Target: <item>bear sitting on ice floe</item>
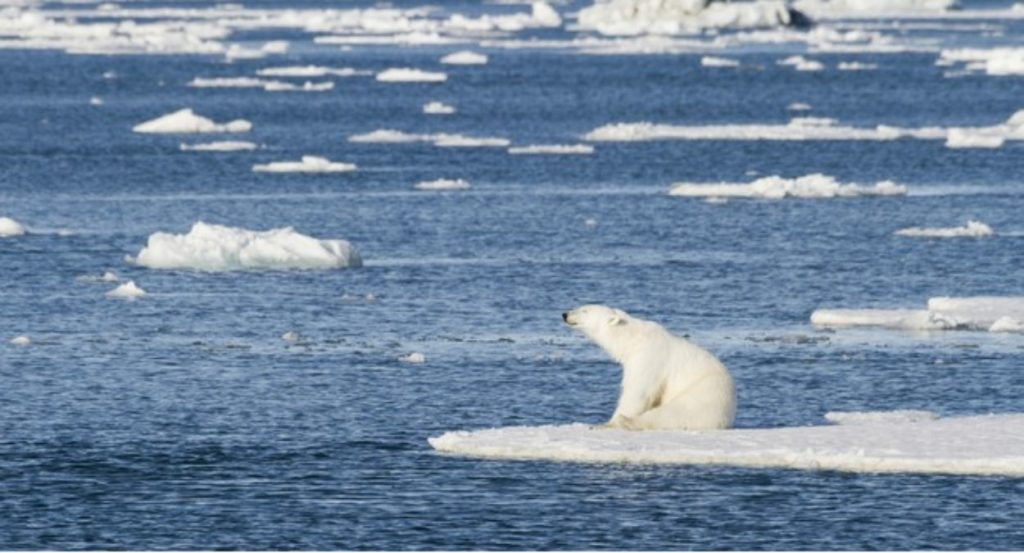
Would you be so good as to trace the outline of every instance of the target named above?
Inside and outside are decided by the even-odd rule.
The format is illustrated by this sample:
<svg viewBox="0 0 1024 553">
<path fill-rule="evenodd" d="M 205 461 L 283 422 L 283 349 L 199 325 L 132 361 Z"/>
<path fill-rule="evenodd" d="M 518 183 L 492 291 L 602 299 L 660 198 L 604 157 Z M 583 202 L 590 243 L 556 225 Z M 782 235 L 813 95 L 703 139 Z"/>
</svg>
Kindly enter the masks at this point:
<svg viewBox="0 0 1024 553">
<path fill-rule="evenodd" d="M 635 318 L 620 310 L 601 305 L 585 305 L 562 314 L 567 324 L 580 330 L 623 366 L 621 393 L 616 410 L 606 426 L 634 430 L 701 430 L 730 428 L 735 415 L 736 398 L 734 382 L 725 366 L 712 354 L 687 340 L 673 335 L 657 323 Z"/>
</svg>

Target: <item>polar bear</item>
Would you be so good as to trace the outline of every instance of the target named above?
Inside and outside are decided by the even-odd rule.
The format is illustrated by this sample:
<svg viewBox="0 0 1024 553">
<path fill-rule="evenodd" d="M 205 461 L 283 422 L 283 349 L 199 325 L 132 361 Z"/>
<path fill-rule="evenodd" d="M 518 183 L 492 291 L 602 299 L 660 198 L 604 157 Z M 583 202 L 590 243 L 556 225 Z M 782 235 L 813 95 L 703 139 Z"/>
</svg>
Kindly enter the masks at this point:
<svg viewBox="0 0 1024 553">
<path fill-rule="evenodd" d="M 623 366 L 621 392 L 616 409 L 608 423 L 608 427 L 636 430 L 665 429 L 705 430 L 729 428 L 735 415 L 736 398 L 734 382 L 725 366 L 711 353 L 684 339 L 673 335 L 657 323 L 632 317 L 623 311 L 601 305 L 585 305 L 562 314 L 565 323 L 581 331 Z"/>
</svg>

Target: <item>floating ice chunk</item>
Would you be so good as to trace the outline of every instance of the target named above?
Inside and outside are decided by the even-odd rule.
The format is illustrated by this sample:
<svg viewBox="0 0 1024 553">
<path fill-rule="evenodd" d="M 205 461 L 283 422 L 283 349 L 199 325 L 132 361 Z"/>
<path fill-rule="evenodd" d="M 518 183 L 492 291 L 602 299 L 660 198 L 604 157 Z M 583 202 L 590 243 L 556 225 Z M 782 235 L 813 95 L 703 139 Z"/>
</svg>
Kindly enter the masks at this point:
<svg viewBox="0 0 1024 553">
<path fill-rule="evenodd" d="M 984 71 L 987 75 L 996 76 L 1024 75 L 1024 48 L 1001 47 L 988 49 L 977 48 L 955 49 L 942 50 L 936 64 L 942 66 L 950 66 L 959 63 L 967 63 L 964 67 L 968 71 Z"/>
<path fill-rule="evenodd" d="M 308 156 L 302 156 L 301 161 L 296 162 L 292 161 L 274 162 L 266 164 L 259 164 L 253 165 L 252 170 L 256 172 L 287 173 L 292 172 L 317 173 L 327 173 L 350 172 L 358 170 L 357 165 L 348 163 L 333 162 L 326 158 L 306 155 Z"/>
<path fill-rule="evenodd" d="M 174 133 L 178 134 L 193 133 L 237 133 L 248 132 L 252 126 L 249 121 L 239 119 L 223 124 L 218 124 L 207 118 L 197 115 L 190 109 L 186 108 L 137 125 L 132 130 L 138 133 Z"/>
<path fill-rule="evenodd" d="M 586 144 L 572 144 L 568 145 L 558 144 L 540 144 L 536 145 L 532 145 L 508 148 L 508 153 L 515 155 L 588 155 L 594 153 L 594 147 Z"/>
<path fill-rule="evenodd" d="M 97 106 L 104 105 L 104 103 L 103 99 L 99 97 L 94 96 L 89 99 L 89 104 L 93 106 Z"/>
<path fill-rule="evenodd" d="M 441 64 L 458 65 L 482 65 L 488 63 L 488 56 L 486 55 L 470 51 L 459 51 L 446 55 L 440 59 Z"/>
<path fill-rule="evenodd" d="M 944 238 L 970 237 L 972 238 L 992 236 L 994 233 L 991 227 L 979 221 L 971 220 L 961 227 L 943 228 L 912 227 L 898 230 L 895 234 L 900 236 L 915 237 Z"/>
<path fill-rule="evenodd" d="M 457 111 L 454 107 L 437 101 L 432 101 L 423 105 L 422 111 L 426 114 L 438 114 L 442 115 L 453 114 Z"/>
<path fill-rule="evenodd" d="M 596 2 L 591 6 L 578 11 L 578 22 L 581 28 L 609 35 L 676 34 L 690 33 L 704 29 L 767 27 L 788 25 L 794 22 L 790 11 L 784 2 L 766 1 L 731 3 L 710 3 L 706 0 L 678 0 L 670 2 L 643 0 L 608 0 Z"/>
<path fill-rule="evenodd" d="M 16 346 L 27 346 L 31 344 L 31 341 L 29 337 L 24 335 L 20 335 L 10 339 L 9 343 Z"/>
<path fill-rule="evenodd" d="M 207 143 L 187 144 L 183 143 L 179 145 L 180 151 L 224 152 L 245 151 L 255 150 L 258 146 L 254 143 L 245 141 L 215 141 Z"/>
<path fill-rule="evenodd" d="M 142 297 L 146 295 L 145 291 L 137 286 L 133 281 L 130 280 L 109 291 L 105 294 L 107 298 L 126 299 L 134 299 Z"/>
<path fill-rule="evenodd" d="M 293 331 L 287 331 L 281 335 L 281 339 L 286 342 L 292 343 L 296 343 L 300 341 L 301 337 L 297 332 Z"/>
<path fill-rule="evenodd" d="M 427 440 L 437 451 L 473 457 L 608 463 L 652 463 L 762 467 L 878 473 L 925 473 L 1023 476 L 1024 472 L 1024 440 L 1019 429 L 1024 425 L 1023 414 L 1007 414 L 928 420 L 883 420 L 850 424 L 696 432 L 676 431 L 643 432 L 598 428 L 580 424 L 553 426 L 499 428 L 469 432 L 450 432 Z"/>
<path fill-rule="evenodd" d="M 989 328 L 989 332 L 1001 332 L 1024 333 L 1024 321 L 1010 316 L 1003 316 L 995 321 Z"/>
<path fill-rule="evenodd" d="M 316 92 L 329 91 L 333 89 L 336 84 L 332 81 L 327 81 L 318 83 L 307 81 L 300 85 L 290 83 L 273 81 L 268 83 L 263 87 L 265 91 L 275 92 L 284 91 L 293 91 Z"/>
<path fill-rule="evenodd" d="M 298 233 L 291 226 L 262 232 L 197 222 L 188 234 L 155 233 L 150 236 L 147 244 L 131 262 L 152 269 L 193 269 L 205 271 L 224 271 L 254 269 L 329 269 L 362 266 L 361 257 L 352 245 L 344 240 L 321 240 Z"/>
<path fill-rule="evenodd" d="M 439 135 L 425 135 L 413 134 L 391 129 L 380 129 L 368 133 L 349 136 L 348 141 L 356 143 L 401 143 L 424 142 L 431 142 Z"/>
<path fill-rule="evenodd" d="M 76 277 L 75 281 L 93 283 L 108 283 L 119 282 L 119 278 L 116 273 L 110 271 L 106 271 L 101 275 L 97 276 L 91 275 L 87 275 Z"/>
<path fill-rule="evenodd" d="M 24 235 L 26 232 L 24 227 L 20 223 L 13 219 L 8 217 L 0 217 L 0 238 L 5 237 L 10 237 Z"/>
<path fill-rule="evenodd" d="M 434 145 L 438 147 L 455 148 L 497 147 L 502 148 L 509 146 L 510 142 L 508 139 L 493 137 L 474 137 L 455 134 L 453 135 L 441 135 L 434 140 Z"/>
<path fill-rule="evenodd" d="M 271 67 L 258 70 L 257 74 L 261 76 L 276 77 L 314 77 L 335 76 L 346 77 L 367 74 L 371 72 L 361 71 L 349 67 L 341 68 L 335 68 L 311 65 L 305 66 L 293 66 Z"/>
<path fill-rule="evenodd" d="M 738 67 L 741 63 L 737 60 L 727 58 L 708 56 L 703 56 L 701 59 L 701 65 L 705 67 Z"/>
<path fill-rule="evenodd" d="M 777 62 L 777 64 L 793 66 L 797 71 L 820 71 L 824 69 L 824 65 L 819 61 L 807 59 L 799 55 L 794 55 Z"/>
<path fill-rule="evenodd" d="M 262 88 L 272 81 L 248 77 L 224 77 L 210 78 L 196 77 L 186 84 L 187 86 L 197 88 Z"/>
<path fill-rule="evenodd" d="M 281 54 L 286 53 L 289 47 L 288 41 L 272 41 L 266 43 L 257 49 L 253 49 L 247 48 L 239 44 L 231 44 L 224 53 L 226 59 L 233 60 L 261 59 L 270 54 Z"/>
<path fill-rule="evenodd" d="M 700 140 L 772 140 L 791 141 L 814 140 L 893 140 L 901 138 L 934 139 L 946 139 L 947 129 L 936 127 L 912 128 L 899 128 L 880 125 L 874 128 L 851 127 L 837 124 L 834 119 L 798 117 L 793 119 L 787 124 L 763 124 L 681 125 L 657 124 L 647 122 L 610 124 L 597 128 L 583 136 L 583 140 L 594 141 Z M 983 129 L 1004 134 L 1015 139 L 1024 139 L 1024 126 L 1011 126 L 1006 124 Z"/>
<path fill-rule="evenodd" d="M 399 358 L 401 362 L 412 364 L 421 364 L 426 362 L 426 358 L 424 354 L 418 352 L 414 352 Z"/>
<path fill-rule="evenodd" d="M 910 14 L 924 12 L 942 12 L 956 7 L 959 0 L 797 0 L 793 5 L 798 9 L 815 15 L 822 14 L 840 14 L 847 12 L 871 14 Z"/>
<path fill-rule="evenodd" d="M 702 184 L 678 183 L 670 190 L 669 195 L 688 197 L 713 197 L 724 198 L 729 197 L 774 199 L 791 198 L 825 198 L 867 196 L 885 196 L 906 195 L 906 188 L 891 181 L 883 181 L 871 186 L 841 183 L 833 177 L 822 174 L 813 174 L 793 179 L 788 179 L 777 176 L 764 177 L 747 184 L 722 183 L 716 184 Z"/>
<path fill-rule="evenodd" d="M 419 190 L 462 190 L 470 188 L 470 183 L 462 179 L 436 179 L 438 180 L 420 182 L 413 187 Z"/>
<path fill-rule="evenodd" d="M 380 82 L 404 83 L 407 82 L 443 82 L 447 80 L 447 75 L 442 72 L 432 72 L 409 68 L 392 68 L 381 72 L 376 75 L 376 80 Z"/>
<path fill-rule="evenodd" d="M 1024 320 L 1024 297 L 988 297 L 982 296 L 964 298 L 936 297 L 929 300 L 926 309 L 820 309 L 813 312 L 810 319 L 813 324 L 828 326 L 870 326 L 904 330 L 990 330 L 997 321 L 1004 318 Z"/>
<path fill-rule="evenodd" d="M 557 27 L 561 25 L 562 21 L 561 17 L 558 13 L 549 3 L 542 1 L 534 1 L 531 5 L 531 18 L 534 25 L 544 27 Z"/>
<path fill-rule="evenodd" d="M 1002 147 L 1005 143 L 1006 137 L 1002 135 L 992 134 L 984 134 L 970 129 L 952 128 L 948 130 L 945 146 L 952 149 L 978 148 L 993 149 Z"/>
<path fill-rule="evenodd" d="M 873 70 L 878 68 L 877 64 L 858 62 L 840 62 L 837 66 L 838 70 L 849 71 L 858 71 Z"/>
<path fill-rule="evenodd" d="M 812 106 L 809 104 L 801 102 L 795 102 L 787 105 L 787 110 L 792 111 L 808 111 L 812 109 Z"/>
<path fill-rule="evenodd" d="M 830 412 L 826 413 L 825 419 L 833 423 L 843 425 L 874 424 L 879 423 L 901 423 L 924 422 L 936 420 L 940 417 L 935 412 L 920 410 L 895 410 L 893 411 L 874 411 Z"/>
</svg>

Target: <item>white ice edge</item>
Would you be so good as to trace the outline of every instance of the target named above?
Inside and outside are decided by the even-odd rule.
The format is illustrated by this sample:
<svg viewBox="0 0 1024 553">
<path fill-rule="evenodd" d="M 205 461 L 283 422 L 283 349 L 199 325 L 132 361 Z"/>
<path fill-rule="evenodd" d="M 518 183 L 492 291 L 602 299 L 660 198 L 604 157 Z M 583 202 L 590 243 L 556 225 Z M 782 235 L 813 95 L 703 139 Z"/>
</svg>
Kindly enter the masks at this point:
<svg viewBox="0 0 1024 553">
<path fill-rule="evenodd" d="M 864 417 L 854 424 L 696 432 L 678 431 L 652 431 L 642 432 L 597 428 L 582 424 L 546 426 L 494 428 L 485 430 L 448 432 L 428 439 L 431 446 L 441 452 L 471 457 L 578 462 L 707 465 L 878 473 L 915 473 L 1024 476 L 1024 414 L 1002 414 L 930 420 L 926 417 L 905 419 L 881 417 L 877 422 Z"/>
<path fill-rule="evenodd" d="M 883 181 L 870 186 L 850 183 L 841 183 L 833 177 L 822 174 L 812 174 L 792 179 L 773 176 L 760 178 L 750 183 L 676 183 L 668 193 L 674 196 L 708 198 L 759 198 L 768 199 L 797 198 L 826 198 L 868 196 L 898 196 L 906 194 L 906 187 L 890 181 Z"/>
<path fill-rule="evenodd" d="M 5 216 L 0 218 L 0 238 L 25 235 L 26 231 L 23 225 L 14 219 Z"/>
<path fill-rule="evenodd" d="M 339 162 L 335 162 L 323 157 L 306 155 L 301 157 L 300 161 L 288 161 L 272 162 L 265 164 L 256 164 L 251 168 L 255 172 L 280 173 L 338 173 L 355 171 L 359 168 L 355 164 Z"/>
<path fill-rule="evenodd" d="M 194 113 L 192 109 L 186 108 L 136 125 L 132 131 L 139 133 L 166 133 L 177 134 L 200 133 L 239 133 L 248 132 L 252 127 L 251 122 L 240 119 L 221 124 Z"/>
<path fill-rule="evenodd" d="M 462 190 L 469 189 L 471 186 L 469 182 L 463 179 L 436 179 L 438 180 L 420 182 L 413 187 L 418 190 Z"/>
<path fill-rule="evenodd" d="M 937 297 L 929 299 L 925 308 L 913 309 L 820 309 L 813 311 L 810 320 L 812 324 L 824 326 L 845 327 L 866 326 L 915 331 L 962 330 L 975 330 L 995 332 L 1019 332 L 1024 329 L 1024 297 L 1012 296 L 979 296 L 975 297 Z"/>
</svg>

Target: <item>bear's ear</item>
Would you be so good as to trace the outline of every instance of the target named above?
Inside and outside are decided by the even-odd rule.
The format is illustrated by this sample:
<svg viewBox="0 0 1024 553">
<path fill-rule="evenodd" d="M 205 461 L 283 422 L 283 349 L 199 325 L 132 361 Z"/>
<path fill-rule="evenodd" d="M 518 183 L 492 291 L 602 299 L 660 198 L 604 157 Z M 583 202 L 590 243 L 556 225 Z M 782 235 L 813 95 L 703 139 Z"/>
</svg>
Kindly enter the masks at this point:
<svg viewBox="0 0 1024 553">
<path fill-rule="evenodd" d="M 613 326 L 624 325 L 626 322 L 626 320 L 618 314 L 613 314 L 608 320 L 608 325 Z"/>
</svg>

